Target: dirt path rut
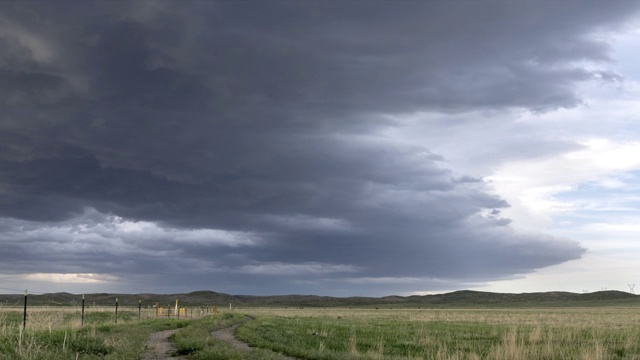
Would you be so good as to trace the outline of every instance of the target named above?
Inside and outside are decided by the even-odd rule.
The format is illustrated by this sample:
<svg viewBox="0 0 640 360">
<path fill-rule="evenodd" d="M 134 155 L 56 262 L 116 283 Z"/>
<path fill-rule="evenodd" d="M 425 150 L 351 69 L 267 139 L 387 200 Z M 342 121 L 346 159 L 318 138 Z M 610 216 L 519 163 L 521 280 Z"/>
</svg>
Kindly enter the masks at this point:
<svg viewBox="0 0 640 360">
<path fill-rule="evenodd" d="M 246 343 L 238 339 L 235 335 L 235 331 L 241 324 L 235 324 L 235 325 L 225 328 L 214 331 L 211 334 L 213 337 L 227 342 L 238 349 L 245 351 L 251 351 L 254 349 Z M 296 358 L 280 354 L 280 360 L 301 360 Z M 249 320 L 253 320 L 254 319 L 248 316 Z"/>
<path fill-rule="evenodd" d="M 233 346 L 241 350 L 248 351 L 252 351 L 252 348 L 246 343 L 241 341 L 236 337 L 234 333 L 236 329 L 241 325 L 237 324 L 230 327 L 225 328 L 214 331 L 210 334 L 215 338 L 225 341 L 229 343 Z"/>
<path fill-rule="evenodd" d="M 157 332 L 150 335 L 146 345 L 147 349 L 142 360 L 185 360 L 186 358 L 182 356 L 170 356 L 175 350 L 173 344 L 169 341 L 169 337 L 179 329 L 175 329 Z M 241 324 L 236 324 L 229 327 L 217 330 L 211 333 L 212 337 L 227 342 L 238 349 L 245 351 L 251 351 L 254 349 L 246 343 L 238 339 L 235 335 L 235 331 Z M 280 354 L 282 360 L 299 360 L 299 359 Z M 249 317 L 250 321 L 254 319 Z"/>
<path fill-rule="evenodd" d="M 167 330 L 158 332 L 152 334 L 147 341 L 147 350 L 142 360 L 182 360 L 187 358 L 180 356 L 170 356 L 175 350 L 173 344 L 169 341 L 169 337 L 179 329 L 175 329 L 171 330 Z"/>
</svg>

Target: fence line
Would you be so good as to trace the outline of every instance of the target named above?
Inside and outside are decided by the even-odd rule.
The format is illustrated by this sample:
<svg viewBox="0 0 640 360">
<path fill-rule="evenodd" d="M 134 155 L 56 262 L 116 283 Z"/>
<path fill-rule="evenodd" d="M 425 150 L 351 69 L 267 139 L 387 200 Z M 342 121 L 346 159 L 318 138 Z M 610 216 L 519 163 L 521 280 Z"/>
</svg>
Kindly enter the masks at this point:
<svg viewBox="0 0 640 360">
<path fill-rule="evenodd" d="M 0 287 L 0 290 L 5 290 L 14 291 L 20 293 L 21 293 L 24 291 L 20 289 L 14 289 L 10 288 Z M 32 294 L 39 294 L 41 295 L 46 293 L 40 292 L 31 291 Z"/>
<path fill-rule="evenodd" d="M 146 310 L 146 315 L 144 319 L 156 318 L 193 319 L 205 316 L 218 314 L 218 309 L 216 305 L 196 306 L 179 306 L 179 301 L 177 298 L 174 307 L 169 304 L 166 308 L 161 306 L 157 302 L 152 305 L 147 303 Z M 23 319 L 22 328 L 23 332 L 27 328 L 28 318 L 28 291 L 24 289 Z M 143 300 L 139 299 L 136 307 L 124 307 L 125 311 L 130 312 L 137 310 L 137 320 L 143 320 Z M 84 326 L 85 322 L 85 294 L 82 294 L 80 309 L 80 326 Z M 123 307 L 119 305 L 118 298 L 114 296 L 115 302 L 114 322 L 118 323 L 118 311 L 120 307 L 120 314 L 121 316 Z M 94 302 L 93 307 L 87 307 L 94 310 L 100 308 L 100 312 L 108 311 L 111 306 L 103 306 L 97 307 Z M 30 305 L 30 309 L 34 307 L 39 308 L 49 307 L 52 305 Z M 73 309 L 77 309 L 77 305 L 74 301 L 68 306 Z M 13 306 L 4 306 L 6 309 L 18 307 L 18 302 Z M 54 302 L 55 306 L 61 306 Z M 0 289 L 13 290 L 11 289 L 0 288 Z M 66 308 L 64 305 L 60 308 Z M 1 311 L 3 306 L 0 306 Z"/>
</svg>

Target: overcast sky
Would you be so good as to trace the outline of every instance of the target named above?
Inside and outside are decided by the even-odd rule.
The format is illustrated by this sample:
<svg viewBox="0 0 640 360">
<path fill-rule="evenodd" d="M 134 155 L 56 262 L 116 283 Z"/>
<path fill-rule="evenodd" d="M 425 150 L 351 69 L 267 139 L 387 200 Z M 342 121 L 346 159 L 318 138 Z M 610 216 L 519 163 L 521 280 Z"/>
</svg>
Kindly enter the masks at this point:
<svg viewBox="0 0 640 360">
<path fill-rule="evenodd" d="M 233 294 L 406 295 L 469 289 L 499 292 L 629 290 L 627 284 L 640 283 L 640 80 L 640 1 L 409 1 L 405 2 L 147 1 L 0 2 L 0 293 L 28 288 L 33 292 L 185 292 L 205 289 Z"/>
</svg>

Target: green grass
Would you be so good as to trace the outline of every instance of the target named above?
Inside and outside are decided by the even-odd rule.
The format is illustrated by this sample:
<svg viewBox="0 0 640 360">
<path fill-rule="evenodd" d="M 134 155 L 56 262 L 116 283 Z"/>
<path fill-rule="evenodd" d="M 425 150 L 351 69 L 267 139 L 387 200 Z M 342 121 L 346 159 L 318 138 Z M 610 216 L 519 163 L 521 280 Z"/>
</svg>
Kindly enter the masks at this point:
<svg viewBox="0 0 640 360">
<path fill-rule="evenodd" d="M 511 309 L 459 309 L 422 311 L 414 310 L 389 310 L 385 311 L 339 310 L 272 311 L 251 312 L 257 319 L 240 327 L 237 334 L 243 340 L 253 345 L 305 359 L 509 359 L 640 359 L 640 329 L 638 325 L 639 312 L 637 308 L 562 309 L 515 310 Z"/>
<path fill-rule="evenodd" d="M 270 349 L 293 356 L 308 359 L 367 359 L 378 358 L 401 359 L 414 357 L 430 359 L 436 359 L 444 353 L 451 355 L 457 353 L 477 354 L 481 357 L 488 356 L 492 348 L 499 344 L 509 328 L 505 326 L 491 326 L 486 324 L 433 322 L 428 324 L 387 319 L 372 320 L 368 319 L 304 318 L 277 318 L 267 317 L 245 324 L 238 332 L 238 336 L 252 345 Z"/>
</svg>

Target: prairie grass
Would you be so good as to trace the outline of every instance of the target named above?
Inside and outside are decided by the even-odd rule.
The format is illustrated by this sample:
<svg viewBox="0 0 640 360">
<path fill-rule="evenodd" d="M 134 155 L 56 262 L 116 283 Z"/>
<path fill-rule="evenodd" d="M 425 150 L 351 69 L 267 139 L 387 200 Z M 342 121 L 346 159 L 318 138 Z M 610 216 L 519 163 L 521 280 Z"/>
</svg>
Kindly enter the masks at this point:
<svg viewBox="0 0 640 360">
<path fill-rule="evenodd" d="M 76 307 L 67 307 L 29 308 L 26 328 L 23 328 L 23 314 L 21 310 L 4 307 L 0 309 L 0 359 L 14 360 L 27 359 L 41 360 L 50 359 L 138 359 L 144 351 L 145 343 L 151 332 L 160 330 L 186 326 L 188 322 L 184 320 L 166 319 L 152 319 L 138 320 L 138 309 L 119 309 L 117 325 L 114 311 L 95 308 L 85 312 L 84 326 L 82 326 L 80 309 Z"/>
<path fill-rule="evenodd" d="M 78 307 L 30 309 L 26 330 L 22 332 L 22 313 L 20 309 L 0 308 L 0 359 L 53 359 L 140 359 L 146 340 L 152 332 L 173 328 L 182 328 L 172 337 L 178 353 L 192 360 L 232 359 L 281 359 L 283 354 L 303 359 L 341 360 L 348 359 L 374 359 L 387 360 L 406 359 L 465 360 L 574 359 L 593 360 L 640 359 L 640 307 L 609 307 L 508 309 L 327 309 L 238 309 L 195 320 L 156 318 L 138 320 L 137 308 L 120 309 L 116 325 L 112 309 L 90 309 L 85 314 L 84 326 L 80 326 Z M 211 332 L 235 323 L 242 323 L 235 334 L 254 348 L 253 352 L 245 352 L 211 336 Z"/>
<path fill-rule="evenodd" d="M 252 345 L 307 359 L 494 359 L 498 360 L 539 359 L 640 359 L 640 307 L 618 308 L 478 309 L 420 309 L 378 310 L 344 309 L 259 309 L 245 310 L 257 320 L 247 323 L 238 330 L 238 336 Z"/>
</svg>

